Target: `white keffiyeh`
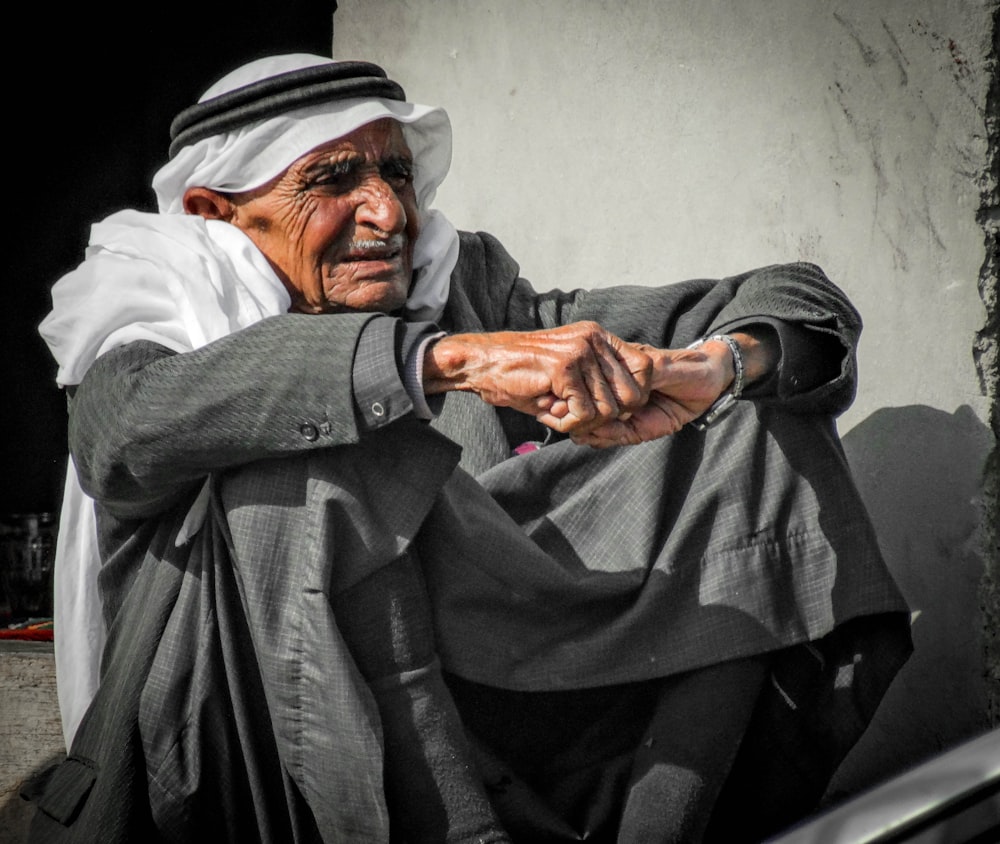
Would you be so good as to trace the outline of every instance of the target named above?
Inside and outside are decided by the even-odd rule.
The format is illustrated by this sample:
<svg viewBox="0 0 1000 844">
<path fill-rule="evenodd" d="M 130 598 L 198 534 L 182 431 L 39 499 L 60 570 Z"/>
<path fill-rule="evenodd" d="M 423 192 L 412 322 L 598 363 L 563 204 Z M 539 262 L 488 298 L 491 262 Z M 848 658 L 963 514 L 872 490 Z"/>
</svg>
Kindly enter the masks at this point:
<svg viewBox="0 0 1000 844">
<path fill-rule="evenodd" d="M 229 191 L 249 189 L 270 180 L 311 149 L 385 116 L 399 121 L 414 157 L 416 190 L 422 229 L 414 248 L 414 282 L 405 308 L 408 320 L 437 320 L 448 297 L 450 275 L 458 258 L 458 235 L 450 221 L 429 206 L 450 165 L 451 137 L 447 115 L 441 109 L 378 99 L 352 100 L 308 106 L 185 147 L 153 177 L 160 214 L 124 210 L 93 226 L 84 262 L 52 287 L 53 309 L 39 328 L 57 362 L 59 385 L 78 385 L 93 362 L 106 351 L 136 340 L 147 339 L 179 352 L 190 351 L 289 308 L 290 297 L 265 258 L 242 232 L 227 223 L 183 214 L 183 193 L 191 185 Z M 80 488 L 73 462 L 69 461 L 56 551 L 54 616 L 57 686 L 67 748 L 97 688 L 105 633 L 97 591 L 97 575 L 100 567 L 93 502 Z M 228 75 L 204 94 L 203 100 L 271 75 L 331 61 L 320 57 L 298 54 L 258 60 Z M 187 515 L 179 542 L 188 539 L 199 528 L 207 500 L 204 490 Z"/>
</svg>

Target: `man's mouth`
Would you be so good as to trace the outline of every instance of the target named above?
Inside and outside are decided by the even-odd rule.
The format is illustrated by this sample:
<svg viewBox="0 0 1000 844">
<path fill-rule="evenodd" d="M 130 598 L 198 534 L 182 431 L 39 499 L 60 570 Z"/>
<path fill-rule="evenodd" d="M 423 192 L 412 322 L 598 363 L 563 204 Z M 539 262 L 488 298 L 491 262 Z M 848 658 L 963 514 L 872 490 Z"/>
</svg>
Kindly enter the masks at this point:
<svg viewBox="0 0 1000 844">
<path fill-rule="evenodd" d="M 395 235 L 387 239 L 374 239 L 354 240 L 349 243 L 345 260 L 349 262 L 374 261 L 392 261 L 402 253 L 404 245 L 404 235 Z"/>
</svg>

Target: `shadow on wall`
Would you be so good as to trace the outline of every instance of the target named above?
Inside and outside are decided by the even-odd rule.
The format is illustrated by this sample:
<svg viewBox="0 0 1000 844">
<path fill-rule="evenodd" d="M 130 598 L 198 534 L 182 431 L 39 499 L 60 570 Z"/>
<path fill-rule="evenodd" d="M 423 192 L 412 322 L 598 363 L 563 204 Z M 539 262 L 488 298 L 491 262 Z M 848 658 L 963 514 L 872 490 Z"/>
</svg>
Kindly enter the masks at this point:
<svg viewBox="0 0 1000 844">
<path fill-rule="evenodd" d="M 984 572 L 982 541 L 982 474 L 993 437 L 967 405 L 952 414 L 923 405 L 881 409 L 842 437 L 861 494 L 870 511 L 884 555 L 913 611 L 914 653 L 891 688 L 867 735 L 845 762 L 832 787 L 833 793 L 854 793 L 988 728 L 980 586 Z"/>
</svg>

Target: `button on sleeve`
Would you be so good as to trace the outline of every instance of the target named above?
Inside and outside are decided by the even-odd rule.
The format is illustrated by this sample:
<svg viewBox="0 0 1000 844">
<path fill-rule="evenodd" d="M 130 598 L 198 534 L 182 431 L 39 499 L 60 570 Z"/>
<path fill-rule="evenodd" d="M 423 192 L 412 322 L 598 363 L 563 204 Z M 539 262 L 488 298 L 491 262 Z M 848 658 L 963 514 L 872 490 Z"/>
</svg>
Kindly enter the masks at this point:
<svg viewBox="0 0 1000 844">
<path fill-rule="evenodd" d="M 403 382 L 399 354 L 399 339 L 403 331 L 403 321 L 387 316 L 380 316 L 370 320 L 361 334 L 356 348 L 352 374 L 356 412 L 360 429 L 370 431 L 388 424 L 412 412 L 413 404 Z"/>
</svg>

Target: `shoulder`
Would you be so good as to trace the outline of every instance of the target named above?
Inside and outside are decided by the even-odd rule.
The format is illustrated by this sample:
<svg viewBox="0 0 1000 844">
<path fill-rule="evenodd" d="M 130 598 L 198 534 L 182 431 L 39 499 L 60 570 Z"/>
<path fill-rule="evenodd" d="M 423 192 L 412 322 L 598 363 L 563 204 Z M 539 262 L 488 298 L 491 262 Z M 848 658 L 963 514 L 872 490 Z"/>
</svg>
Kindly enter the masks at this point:
<svg viewBox="0 0 1000 844">
<path fill-rule="evenodd" d="M 473 312 L 486 330 L 502 327 L 509 297 L 519 277 L 520 269 L 518 264 L 498 239 L 489 233 L 459 231 L 460 246 L 458 260 L 452 275 L 452 285 L 450 303 L 453 319 L 460 324 L 467 323 Z"/>
<path fill-rule="evenodd" d="M 459 231 L 460 249 L 456 273 L 462 272 L 483 275 L 501 275 L 516 278 L 519 273 L 519 265 L 496 237 L 486 232 L 477 232 Z"/>
</svg>

